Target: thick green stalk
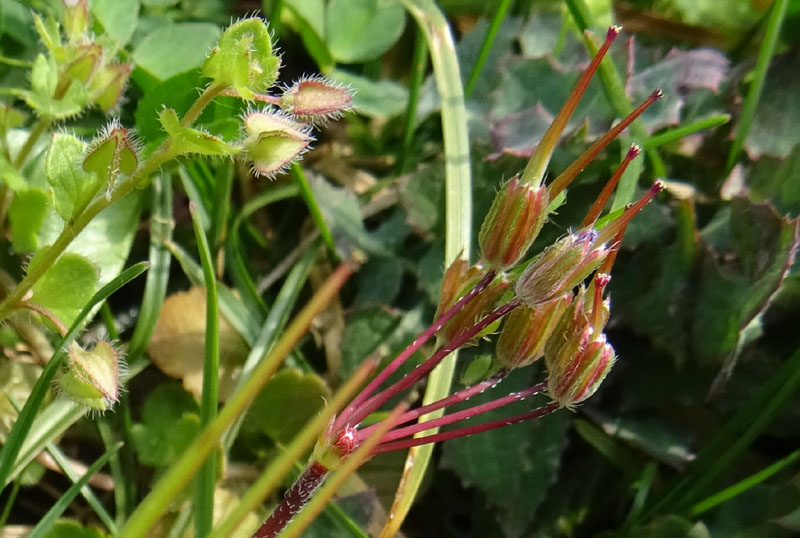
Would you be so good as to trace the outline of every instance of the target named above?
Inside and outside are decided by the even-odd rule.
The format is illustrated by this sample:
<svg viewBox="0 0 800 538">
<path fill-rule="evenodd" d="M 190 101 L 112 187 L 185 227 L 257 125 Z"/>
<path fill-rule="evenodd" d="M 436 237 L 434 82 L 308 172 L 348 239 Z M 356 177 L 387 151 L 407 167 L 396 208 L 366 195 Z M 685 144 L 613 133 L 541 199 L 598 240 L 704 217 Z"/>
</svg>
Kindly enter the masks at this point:
<svg viewBox="0 0 800 538">
<path fill-rule="evenodd" d="M 460 72 L 452 34 L 443 14 L 432 0 L 400 0 L 415 19 L 428 41 L 436 84 L 440 98 L 445 158 L 446 206 L 445 267 L 461 256 L 469 257 L 472 227 L 472 192 L 469 149 L 466 115 Z M 430 460 L 433 448 L 433 444 L 410 449 L 403 475 L 390 511 L 390 515 L 380 537 L 392 537 L 400 527 L 417 493 Z M 452 354 L 430 373 L 423 405 L 442 399 L 449 394 L 455 367 L 456 354 Z M 439 410 L 422 419 L 436 418 L 442 414 Z"/>
</svg>

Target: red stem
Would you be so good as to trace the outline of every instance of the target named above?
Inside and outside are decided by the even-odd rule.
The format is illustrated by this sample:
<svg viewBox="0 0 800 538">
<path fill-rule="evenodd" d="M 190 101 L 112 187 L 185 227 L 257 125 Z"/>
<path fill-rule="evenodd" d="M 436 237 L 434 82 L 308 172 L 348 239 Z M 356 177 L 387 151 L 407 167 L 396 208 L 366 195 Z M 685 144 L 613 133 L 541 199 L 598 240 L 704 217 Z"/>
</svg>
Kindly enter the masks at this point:
<svg viewBox="0 0 800 538">
<path fill-rule="evenodd" d="M 511 393 L 506 396 L 431 420 L 401 428 L 394 429 L 383 436 L 381 440 L 381 444 L 435 428 L 473 417 L 504 406 L 514 402 L 523 400 L 539 393 L 545 389 L 547 385 L 546 383 L 541 383 L 519 392 Z"/>
<path fill-rule="evenodd" d="M 302 473 L 291 487 L 285 494 L 281 502 L 258 530 L 254 533 L 252 538 L 275 538 L 296 514 L 300 512 L 326 478 L 329 471 L 327 467 L 315 461 Z"/>
<path fill-rule="evenodd" d="M 418 337 L 382 370 L 352 401 L 339 416 L 333 424 L 332 431 L 338 431 L 349 422 L 355 422 L 351 420 L 352 416 L 356 409 L 368 399 L 382 383 L 388 379 L 406 360 L 433 336 L 462 309 L 473 299 L 483 291 L 493 281 L 496 274 L 495 270 L 490 270 L 475 286 L 455 303 L 452 307 L 439 317 Z"/>
<path fill-rule="evenodd" d="M 540 418 L 559 409 L 560 405 L 555 402 L 522 414 L 477 425 L 460 428 L 437 434 L 421 437 L 391 442 L 379 445 L 372 453 L 377 454 L 397 450 L 405 449 L 425 444 L 442 442 L 455 438 L 467 436 L 515 424 L 526 421 Z"/>
<path fill-rule="evenodd" d="M 468 399 L 485 391 L 486 390 L 495 386 L 507 376 L 508 370 L 502 370 L 496 374 L 476 384 L 430 404 L 416 408 L 406 412 L 398 418 L 396 425 L 400 425 L 409 422 L 429 413 L 452 405 Z M 368 438 L 378 426 L 377 423 L 359 430 L 359 437 L 362 439 Z"/>
<path fill-rule="evenodd" d="M 629 149 L 624 159 L 612 176 L 606 184 L 598 197 L 595 201 L 581 224 L 581 228 L 591 225 L 596 221 L 606 204 L 618 182 L 630 163 L 641 151 L 638 145 L 632 144 Z"/>
<path fill-rule="evenodd" d="M 387 401 L 397 394 L 408 388 L 426 375 L 451 353 L 462 346 L 484 329 L 520 305 L 517 299 L 513 300 L 497 308 L 469 329 L 460 333 L 449 342 L 439 347 L 430 358 L 418 366 L 402 379 L 370 398 L 359 408 L 353 412 L 348 421 L 352 425 L 358 425 L 361 421 Z"/>
</svg>

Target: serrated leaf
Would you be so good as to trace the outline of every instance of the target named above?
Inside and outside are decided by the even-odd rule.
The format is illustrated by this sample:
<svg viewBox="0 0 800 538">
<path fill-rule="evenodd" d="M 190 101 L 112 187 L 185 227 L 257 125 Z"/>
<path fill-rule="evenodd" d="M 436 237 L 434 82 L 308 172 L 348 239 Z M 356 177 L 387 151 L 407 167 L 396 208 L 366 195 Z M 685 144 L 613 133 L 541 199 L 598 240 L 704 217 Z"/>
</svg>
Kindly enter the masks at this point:
<svg viewBox="0 0 800 538">
<path fill-rule="evenodd" d="M 276 373 L 254 400 L 246 419 L 250 426 L 267 435 L 276 443 L 287 444 L 324 405 L 325 401 L 330 398 L 330 390 L 322 378 L 312 373 L 304 373 L 294 368 L 286 368 Z"/>
<path fill-rule="evenodd" d="M 209 133 L 196 129 L 182 127 L 175 111 L 171 109 L 164 109 L 159 114 L 159 119 L 164 129 L 172 140 L 171 149 L 179 154 L 195 154 L 213 156 L 231 156 L 239 153 L 241 149 L 227 144 L 221 139 Z"/>
<path fill-rule="evenodd" d="M 202 391 L 202 380 L 205 332 L 205 292 L 203 288 L 195 287 L 188 291 L 175 293 L 166 298 L 162 306 L 159 318 L 147 350 L 154 364 L 168 375 L 182 380 L 184 388 L 199 398 Z M 220 346 L 219 395 L 222 400 L 226 399 L 235 386 L 240 371 L 249 350 L 245 342 L 224 316 L 220 316 L 219 338 Z"/>
<path fill-rule="evenodd" d="M 46 217 L 52 203 L 51 198 L 44 190 L 37 188 L 31 188 L 15 193 L 8 215 L 12 236 L 12 242 L 14 249 L 18 252 L 31 252 L 38 249 L 38 239 L 37 235 Z"/>
<path fill-rule="evenodd" d="M 52 120 L 66 119 L 78 115 L 88 105 L 90 101 L 88 93 L 84 85 L 77 83 L 72 83 L 62 98 L 57 100 L 48 94 L 29 91 L 14 91 L 35 111 L 38 116 Z"/>
<path fill-rule="evenodd" d="M 169 465 L 182 453 L 200 430 L 199 407 L 191 395 L 175 383 L 162 383 L 149 394 L 143 405 L 141 422 L 133 425 L 132 430 L 134 445 L 142 463 L 158 467 Z"/>
<path fill-rule="evenodd" d="M 570 420 L 569 413 L 562 411 L 538 420 L 448 441 L 443 446 L 442 466 L 451 470 L 467 485 L 479 489 L 496 509 L 498 522 L 507 535 L 518 536 L 531 522 L 547 491 L 556 478 Z M 529 387 L 527 372 L 518 370 L 497 387 L 469 400 L 468 407 Z M 479 416 L 459 425 L 482 423 L 515 414 L 509 406 Z M 520 412 L 537 406 L 536 400 L 528 399 Z"/>
<path fill-rule="evenodd" d="M 69 220 L 73 215 L 75 208 L 82 205 L 86 200 L 97 192 L 100 182 L 96 175 L 85 171 L 82 167 L 86 144 L 75 136 L 64 133 L 54 133 L 45 158 L 45 172 L 48 182 L 53 189 L 53 197 L 56 210 L 64 220 Z"/>
<path fill-rule="evenodd" d="M 144 90 L 149 90 L 153 85 L 184 72 L 197 69 L 203 64 L 208 52 L 220 36 L 220 30 L 215 24 L 187 22 L 160 26 L 148 34 L 135 48 L 132 55 L 137 68 L 133 76 Z"/>
<path fill-rule="evenodd" d="M 703 233 L 712 250 L 705 257 L 702 270 L 701 283 L 696 297 L 697 307 L 693 317 L 693 348 L 700 361 L 715 361 L 734 353 L 739 342 L 741 333 L 753 319 L 765 309 L 792 263 L 797 246 L 799 221 L 780 217 L 769 204 L 756 205 L 744 198 L 735 198 L 727 211 L 723 211 L 717 221 L 712 221 Z M 724 263 L 723 252 L 735 253 L 735 262 Z"/>
<path fill-rule="evenodd" d="M 99 268 L 80 254 L 65 253 L 52 265 L 34 285 L 32 289 L 33 293 L 30 301 L 45 308 L 56 316 L 65 326 L 69 326 L 92 296 L 98 286 Z M 40 258 L 38 253 L 31 261 L 29 269 L 36 266 Z"/>
<path fill-rule="evenodd" d="M 95 18 L 102 26 L 106 34 L 117 41 L 118 47 L 122 47 L 128 43 L 132 37 L 138 21 L 139 9 L 139 0 L 92 0 L 90 4 L 92 14 Z M 170 41 L 170 49 L 172 46 L 173 41 Z"/>
<path fill-rule="evenodd" d="M 328 2 L 326 13 L 326 40 L 334 60 L 345 63 L 352 63 L 368 61 L 378 57 L 389 49 L 401 36 L 405 25 L 405 11 L 400 4 L 378 0 L 332 0 Z"/>
</svg>

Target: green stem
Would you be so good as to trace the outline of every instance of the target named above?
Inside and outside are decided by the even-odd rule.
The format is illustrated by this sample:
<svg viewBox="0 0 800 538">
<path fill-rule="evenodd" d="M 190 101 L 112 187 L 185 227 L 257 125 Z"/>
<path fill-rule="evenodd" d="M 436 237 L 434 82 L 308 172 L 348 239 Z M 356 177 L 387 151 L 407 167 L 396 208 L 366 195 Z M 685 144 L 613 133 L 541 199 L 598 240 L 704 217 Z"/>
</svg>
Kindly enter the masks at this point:
<svg viewBox="0 0 800 538">
<path fill-rule="evenodd" d="M 291 167 L 291 172 L 300 191 L 301 196 L 305 202 L 312 218 L 320 231 L 323 240 L 333 255 L 338 258 L 336 247 L 333 237 L 324 219 L 320 208 L 315 199 L 305 174 L 299 164 L 295 163 Z"/>
<path fill-rule="evenodd" d="M 15 168 L 20 169 L 25 162 L 29 154 L 41 136 L 49 126 L 49 122 L 41 119 L 31 130 L 28 137 L 13 163 Z"/>
<path fill-rule="evenodd" d="M 763 41 L 761 46 L 754 71 L 754 77 L 746 96 L 739 124 L 736 130 L 736 137 L 733 143 L 727 162 L 728 171 L 732 169 L 748 135 L 753 122 L 756 110 L 763 88 L 770 62 L 775 50 L 783 20 L 785 16 L 788 0 L 775 0 L 772 6 L 771 11 Z"/>
<path fill-rule="evenodd" d="M 206 325 L 201 407 L 200 412 L 200 425 L 205 428 L 216 417 L 219 391 L 219 319 L 217 286 L 211 254 L 207 239 L 195 206 L 192 202 L 189 207 L 201 261 L 206 289 Z M 209 533 L 212 527 L 214 508 L 214 493 L 216 478 L 216 458 L 212 456 L 206 460 L 197 477 L 194 511 L 195 521 L 195 536 L 204 537 Z"/>
<path fill-rule="evenodd" d="M 496 12 L 493 18 L 482 43 L 478 57 L 465 87 L 464 93 L 467 98 L 471 95 L 477 83 L 479 77 L 486 63 L 494 41 L 507 12 L 513 0 L 501 0 Z"/>
<path fill-rule="evenodd" d="M 205 89 L 182 119 L 180 123 L 182 127 L 189 127 L 197 120 L 204 109 L 212 100 L 222 94 L 226 88 L 222 86 L 211 85 Z"/>
</svg>

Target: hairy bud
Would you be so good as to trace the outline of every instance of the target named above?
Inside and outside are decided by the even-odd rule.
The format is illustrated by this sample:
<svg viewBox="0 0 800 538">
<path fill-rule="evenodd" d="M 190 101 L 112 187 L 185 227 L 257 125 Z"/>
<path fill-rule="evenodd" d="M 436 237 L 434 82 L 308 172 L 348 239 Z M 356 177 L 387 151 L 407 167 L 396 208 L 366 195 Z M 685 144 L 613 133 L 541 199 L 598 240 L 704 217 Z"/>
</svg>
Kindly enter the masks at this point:
<svg viewBox="0 0 800 538">
<path fill-rule="evenodd" d="M 106 113 L 114 109 L 118 104 L 129 79 L 132 69 L 130 63 L 123 63 L 121 64 L 112 64 L 106 65 L 96 70 L 89 83 L 90 94 L 93 101 Z"/>
<path fill-rule="evenodd" d="M 549 198 L 546 188 L 521 181 L 519 176 L 515 176 L 501 187 L 495 198 L 479 232 L 479 242 L 483 260 L 492 267 L 503 269 L 514 266 L 524 255 L 541 230 L 546 217 Z"/>
<path fill-rule="evenodd" d="M 577 233 L 571 233 L 543 251 L 528 265 L 516 283 L 516 294 L 520 301 L 527 306 L 533 306 L 550 300 L 572 290 L 597 269 L 611 250 L 604 244 L 597 244 L 597 231 L 590 229 Z"/>
<path fill-rule="evenodd" d="M 601 333 L 593 338 L 591 328 L 587 325 L 575 353 L 568 357 L 566 356 L 548 366 L 548 393 L 553 400 L 563 407 L 570 407 L 584 401 L 595 393 L 613 366 L 616 360 L 615 352 L 611 345 L 607 343 L 605 334 Z"/>
<path fill-rule="evenodd" d="M 77 41 L 85 37 L 88 27 L 88 13 L 86 0 L 63 0 L 64 9 L 62 22 L 67 35 L 70 41 Z"/>
</svg>

